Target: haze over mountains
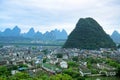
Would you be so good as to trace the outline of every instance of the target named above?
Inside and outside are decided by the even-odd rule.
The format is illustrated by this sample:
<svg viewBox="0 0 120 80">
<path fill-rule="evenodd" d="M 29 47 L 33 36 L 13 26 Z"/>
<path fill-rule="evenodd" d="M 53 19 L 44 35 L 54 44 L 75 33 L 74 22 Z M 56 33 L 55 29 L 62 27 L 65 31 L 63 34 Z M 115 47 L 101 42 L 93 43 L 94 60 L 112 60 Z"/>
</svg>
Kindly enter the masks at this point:
<svg viewBox="0 0 120 80">
<path fill-rule="evenodd" d="M 36 40 L 47 41 L 64 40 L 65 41 L 67 39 L 68 35 L 66 31 L 64 29 L 61 31 L 57 29 L 51 30 L 52 31 L 47 31 L 44 33 L 38 32 L 40 31 L 35 32 L 34 28 L 30 28 L 28 32 L 24 33 L 21 33 L 21 29 L 17 26 L 16 26 L 12 29 L 9 28 L 5 29 L 2 33 L 0 30 L 0 42 L 9 42 L 14 41 L 12 42 L 17 41 L 25 41 L 30 40 L 28 41 L 32 40 Z M 84 37 L 86 33 L 83 34 L 81 34 L 81 32 L 83 33 L 83 31 L 89 33 L 87 32 L 92 30 L 92 32 L 95 32 L 95 30 L 98 31 L 97 34 L 98 34 L 101 35 L 99 34 L 103 35 L 103 31 L 105 36 L 105 34 L 106 34 L 102 29 L 103 28 L 97 27 L 100 26 L 96 21 L 91 18 L 86 18 L 84 21 L 84 19 L 82 20 L 80 19 L 76 26 L 76 28 L 75 30 L 74 28 L 75 31 L 72 32 L 76 32 L 77 29 L 78 32 L 79 28 L 77 26 L 82 26 L 80 25 L 85 26 L 87 26 L 88 28 L 85 27 L 84 28 L 86 29 L 82 30 L 81 29 L 80 27 L 80 32 L 79 34 L 75 34 L 73 38 L 76 38 L 74 37 L 78 35 L 81 36 L 79 35 L 84 36 L 81 38 L 84 38 Z M 117 44 L 120 44 L 120 34 L 119 32 L 115 30 L 110 37 L 111 37 L 113 41 Z M 95 28 L 96 25 L 96 29 L 93 29 L 92 28 L 91 30 L 90 26 L 94 26 L 94 28 Z M 99 42 L 99 36 L 97 39 L 96 37 L 96 41 L 98 39 Z M 72 33 L 68 36 L 70 37 L 73 33 Z M 86 37 L 88 39 L 90 39 L 88 38 L 92 36 L 90 36 Z M 92 34 L 96 34 L 96 33 L 93 33 L 89 32 Z M 102 31 L 102 32 L 101 34 L 101 29 Z M 90 28 L 90 29 L 87 29 L 89 28 Z M 97 29 L 99 30 L 96 30 Z"/>
<path fill-rule="evenodd" d="M 88 49 L 92 49 L 107 48 L 115 48 L 116 45 L 115 44 L 108 34 L 106 34 L 106 33 L 100 25 L 92 18 L 81 18 L 76 25 L 75 29 L 74 29 L 68 37 L 67 41 L 66 42 L 63 47 L 66 48 L 73 48 Z"/>
<path fill-rule="evenodd" d="M 119 43 L 120 45 L 120 33 L 119 32 L 115 30 L 112 34 L 111 37 L 115 43 Z"/>
<path fill-rule="evenodd" d="M 3 37 L 0 39 L 5 38 L 11 38 L 12 39 L 13 37 L 13 40 L 16 38 L 31 39 L 41 40 L 48 41 L 53 40 L 51 41 L 58 40 L 66 40 L 67 38 L 67 33 L 64 29 L 61 31 L 56 29 L 54 30 L 49 31 L 51 32 L 46 31 L 43 35 L 42 33 L 38 31 L 39 32 L 35 32 L 34 28 L 30 28 L 28 32 L 26 33 L 21 33 L 21 29 L 17 26 L 16 25 L 13 29 L 9 29 L 9 28 L 6 29 L 2 32 L 0 32 L 0 37 Z"/>
</svg>

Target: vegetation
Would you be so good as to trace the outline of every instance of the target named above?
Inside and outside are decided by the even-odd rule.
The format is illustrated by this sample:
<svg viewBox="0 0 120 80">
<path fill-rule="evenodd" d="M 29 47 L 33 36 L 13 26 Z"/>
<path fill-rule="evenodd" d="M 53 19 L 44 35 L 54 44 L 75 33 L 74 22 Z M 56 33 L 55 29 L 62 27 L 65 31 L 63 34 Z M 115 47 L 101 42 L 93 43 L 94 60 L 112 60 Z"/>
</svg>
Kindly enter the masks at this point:
<svg viewBox="0 0 120 80">
<path fill-rule="evenodd" d="M 120 66 L 119 62 L 114 61 L 110 59 L 107 59 L 106 62 L 108 64 L 111 66 L 118 68 L 117 69 L 117 75 L 116 76 L 120 77 Z"/>
<path fill-rule="evenodd" d="M 110 59 L 106 59 L 105 61 L 107 61 L 105 62 L 111 66 L 118 68 L 120 67 L 120 64 L 119 63 L 115 61 Z"/>
<path fill-rule="evenodd" d="M 72 58 L 72 60 L 78 62 L 79 58 L 78 60 L 78 56 L 76 56 Z"/>
<path fill-rule="evenodd" d="M 25 64 L 24 64 L 17 65 L 20 67 L 18 68 L 23 67 L 29 67 Z"/>
<path fill-rule="evenodd" d="M 72 77 L 73 79 L 74 80 L 86 80 L 81 76 L 80 75 L 79 71 L 72 69 L 74 68 L 69 68 L 65 70 L 64 69 L 63 73 L 68 75 Z"/>
<path fill-rule="evenodd" d="M 6 76 L 0 76 L 0 80 L 72 80 L 74 79 L 70 76 L 66 74 L 57 74 L 49 77 L 48 75 L 44 74 L 39 76 L 33 77 L 32 78 L 29 74 L 22 72 L 18 72 L 20 73 L 17 73 L 14 75 L 8 77 Z"/>
<path fill-rule="evenodd" d="M 58 75 L 51 76 L 50 79 L 51 80 L 73 80 L 72 77 L 66 74 L 56 74 Z"/>
<path fill-rule="evenodd" d="M 42 51 L 46 56 L 48 53 L 48 49 L 46 49 Z"/>
<path fill-rule="evenodd" d="M 117 75 L 116 76 L 120 77 L 120 66 L 119 66 L 117 71 Z"/>
<path fill-rule="evenodd" d="M 63 54 L 59 53 L 58 55 L 57 53 L 57 58 L 62 58 L 63 56 Z"/>
<path fill-rule="evenodd" d="M 91 18 L 86 18 L 84 19 L 80 19 L 76 25 L 76 27 L 71 33 L 68 37 L 67 41 L 66 42 L 63 47 L 66 48 L 73 48 L 88 49 L 92 49 L 107 48 L 115 48 L 116 46 L 112 39 L 111 39 L 109 35 L 107 35 L 100 25 L 94 20 Z"/>
<path fill-rule="evenodd" d="M 5 77 L 10 75 L 10 70 L 7 70 L 9 69 L 5 66 L 0 66 L 0 76 L 4 76 Z"/>
<path fill-rule="evenodd" d="M 43 61 L 43 63 L 46 63 L 47 59 L 48 58 L 44 58 Z"/>
<path fill-rule="evenodd" d="M 76 62 L 70 61 L 68 62 L 68 66 L 74 68 L 74 67 L 78 67 L 79 66 Z"/>
<path fill-rule="evenodd" d="M 93 80 L 97 78 L 82 77 L 80 73 L 79 72 L 79 63 L 75 61 L 68 61 L 68 67 L 69 65 L 68 69 L 63 69 L 63 71 L 61 73 L 53 75 L 51 75 L 48 73 L 44 71 L 42 71 L 42 70 L 32 75 L 26 72 L 27 71 L 22 71 L 17 73 L 13 75 L 11 75 L 11 70 L 16 70 L 20 67 L 27 67 L 26 65 L 12 66 L 6 67 L 8 66 L 0 66 L 0 80 Z M 92 63 L 93 64 L 97 62 L 95 61 L 100 62 L 98 61 L 102 62 L 98 59 L 95 59 L 90 57 L 86 59 L 87 63 L 87 67 L 91 70 L 92 74 L 97 74 L 99 73 L 98 70 L 97 70 L 92 67 Z M 104 59 L 101 61 L 107 62 L 105 63 L 109 65 L 117 68 L 117 75 L 119 78 L 120 72 L 120 64 L 117 62 L 110 59 Z M 52 67 L 57 68 L 53 66 L 45 65 L 50 68 Z M 72 57 L 76 60 L 77 57 Z M 103 79 L 105 78 L 101 78 L 99 79 Z M 114 79 L 117 80 L 117 78 Z"/>
</svg>

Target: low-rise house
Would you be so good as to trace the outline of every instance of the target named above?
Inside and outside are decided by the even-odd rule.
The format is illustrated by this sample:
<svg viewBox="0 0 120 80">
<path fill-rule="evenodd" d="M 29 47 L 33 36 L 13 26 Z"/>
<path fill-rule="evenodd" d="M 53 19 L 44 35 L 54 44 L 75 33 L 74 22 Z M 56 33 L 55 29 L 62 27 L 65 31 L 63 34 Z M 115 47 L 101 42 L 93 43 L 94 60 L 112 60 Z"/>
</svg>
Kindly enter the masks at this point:
<svg viewBox="0 0 120 80">
<path fill-rule="evenodd" d="M 50 58 L 50 63 L 53 64 L 59 63 L 58 62 L 58 58 L 52 58 L 51 60 Z"/>
<path fill-rule="evenodd" d="M 91 71 L 85 66 L 84 65 L 80 65 L 79 69 L 81 69 L 79 71 L 81 75 L 81 76 L 90 75 L 91 75 Z"/>
<path fill-rule="evenodd" d="M 87 62 L 83 62 L 83 65 L 87 67 Z"/>
<path fill-rule="evenodd" d="M 61 63 L 60 61 L 60 67 L 63 68 L 68 68 L 68 65 L 66 61 L 62 61 Z"/>
<path fill-rule="evenodd" d="M 42 63 L 42 68 L 47 71 L 54 74 L 57 72 L 61 72 L 61 70 L 54 65 L 44 63 L 43 65 Z"/>
<path fill-rule="evenodd" d="M 80 55 L 78 53 L 74 53 L 74 57 Z"/>
<path fill-rule="evenodd" d="M 114 70 L 108 70 L 107 72 L 107 76 L 115 76 L 116 75 L 116 71 Z"/>
<path fill-rule="evenodd" d="M 106 64 L 102 63 L 101 64 L 97 63 L 97 67 L 100 69 L 112 70 L 116 70 L 117 69 L 113 67 Z"/>
<path fill-rule="evenodd" d="M 38 60 L 37 60 L 36 59 L 35 64 L 38 64 L 42 62 Z"/>
<path fill-rule="evenodd" d="M 27 60 L 31 60 L 31 57 L 29 56 L 26 57 Z"/>
<path fill-rule="evenodd" d="M 25 64 L 25 61 L 24 60 L 20 60 L 16 62 L 17 65 L 21 64 Z"/>
<path fill-rule="evenodd" d="M 3 61 L 0 61 L 0 65 L 5 65 L 9 64 L 9 61 L 5 60 L 1 60 Z"/>
<path fill-rule="evenodd" d="M 12 70 L 11 73 L 13 75 L 19 72 L 18 70 Z"/>
<path fill-rule="evenodd" d="M 47 57 L 49 60 L 51 58 L 50 54 L 48 54 Z"/>
<path fill-rule="evenodd" d="M 105 73 L 106 76 L 115 76 L 116 74 L 116 68 L 113 67 L 106 64 L 97 64 L 97 66 L 100 70 L 101 69 L 99 73 L 102 74 L 100 73 Z"/>
<path fill-rule="evenodd" d="M 66 53 L 64 56 L 63 54 L 63 59 L 68 60 L 68 55 Z"/>
</svg>

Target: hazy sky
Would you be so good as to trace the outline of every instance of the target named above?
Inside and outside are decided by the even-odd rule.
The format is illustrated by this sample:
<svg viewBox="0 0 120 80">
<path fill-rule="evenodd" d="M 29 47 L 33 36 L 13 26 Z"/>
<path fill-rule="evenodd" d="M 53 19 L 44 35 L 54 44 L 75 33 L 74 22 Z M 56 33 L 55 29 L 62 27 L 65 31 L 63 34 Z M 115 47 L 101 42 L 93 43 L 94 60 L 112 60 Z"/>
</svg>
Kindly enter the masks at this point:
<svg viewBox="0 0 120 80">
<path fill-rule="evenodd" d="M 27 32 L 29 28 L 34 27 L 35 30 L 37 31 L 43 32 L 51 30 L 57 28 L 61 30 L 63 28 L 69 33 L 74 29 L 76 24 L 79 19 L 80 18 L 91 17 L 95 19 L 104 29 L 108 34 L 110 34 L 114 31 L 112 30 L 116 30 L 120 32 L 120 0 L 0 0 L 0 31 L 4 31 L 5 28 L 11 28 L 11 29 L 16 25 L 18 25 L 22 30 L 22 32 Z"/>
</svg>

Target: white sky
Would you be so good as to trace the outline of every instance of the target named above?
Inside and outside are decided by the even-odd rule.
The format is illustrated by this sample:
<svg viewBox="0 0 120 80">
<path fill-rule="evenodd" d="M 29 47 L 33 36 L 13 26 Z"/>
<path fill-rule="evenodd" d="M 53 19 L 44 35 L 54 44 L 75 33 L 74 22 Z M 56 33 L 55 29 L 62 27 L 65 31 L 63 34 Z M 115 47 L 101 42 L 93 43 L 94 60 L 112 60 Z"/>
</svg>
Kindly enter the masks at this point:
<svg viewBox="0 0 120 80">
<path fill-rule="evenodd" d="M 60 29 L 64 29 L 69 33 L 74 29 L 76 24 L 79 19 L 80 18 L 91 17 L 95 19 L 103 28 L 108 34 L 110 34 L 115 30 L 119 31 L 120 33 L 120 0 L 0 0 L 0 31 L 4 31 L 6 27 L 7 28 L 11 28 L 11 30 L 14 26 L 18 25 L 18 27 L 22 29 L 22 32 L 26 32 L 32 27 L 37 31 L 43 32 L 44 33 L 45 31 L 49 31 L 56 28 L 62 30 Z"/>
</svg>

